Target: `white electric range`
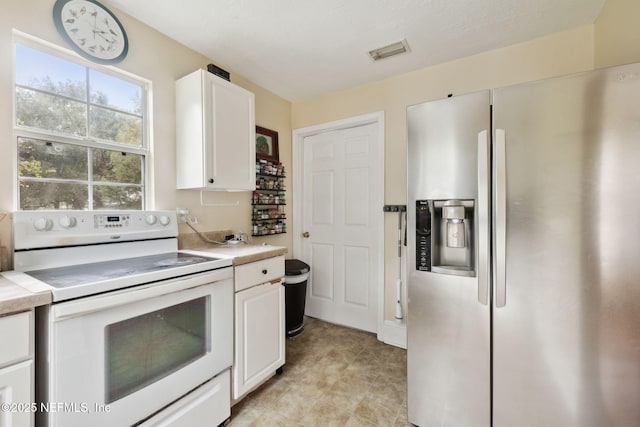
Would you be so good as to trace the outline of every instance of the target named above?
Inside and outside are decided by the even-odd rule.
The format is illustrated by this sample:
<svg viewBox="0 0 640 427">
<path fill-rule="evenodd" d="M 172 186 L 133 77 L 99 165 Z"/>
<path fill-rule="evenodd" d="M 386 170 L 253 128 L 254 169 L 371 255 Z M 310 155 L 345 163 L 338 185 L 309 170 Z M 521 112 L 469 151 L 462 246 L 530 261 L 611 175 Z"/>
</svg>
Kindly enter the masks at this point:
<svg viewBox="0 0 640 427">
<path fill-rule="evenodd" d="M 54 303 L 37 310 L 37 376 L 38 424 L 53 426 L 115 425 L 152 424 L 171 420 L 171 425 L 190 425 L 193 419 L 208 419 L 215 426 L 230 416 L 229 377 L 233 347 L 233 293 L 231 259 L 210 257 L 205 254 L 178 250 L 177 240 L 178 230 L 175 212 L 168 211 L 32 211 L 14 213 L 14 271 L 2 274 L 19 285 L 32 290 L 50 289 Z"/>
</svg>

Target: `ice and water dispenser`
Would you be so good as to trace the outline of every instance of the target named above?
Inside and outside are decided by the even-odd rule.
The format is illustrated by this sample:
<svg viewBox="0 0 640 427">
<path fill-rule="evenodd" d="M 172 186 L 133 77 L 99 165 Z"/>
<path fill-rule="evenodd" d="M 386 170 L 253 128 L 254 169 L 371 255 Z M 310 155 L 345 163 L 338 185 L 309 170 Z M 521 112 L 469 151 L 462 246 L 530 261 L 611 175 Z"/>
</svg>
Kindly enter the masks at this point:
<svg viewBox="0 0 640 427">
<path fill-rule="evenodd" d="M 474 207 L 474 200 L 463 200 L 452 199 L 448 200 L 416 200 L 416 268 L 421 271 L 464 276 L 475 276 L 474 222 L 475 216 Z"/>
</svg>

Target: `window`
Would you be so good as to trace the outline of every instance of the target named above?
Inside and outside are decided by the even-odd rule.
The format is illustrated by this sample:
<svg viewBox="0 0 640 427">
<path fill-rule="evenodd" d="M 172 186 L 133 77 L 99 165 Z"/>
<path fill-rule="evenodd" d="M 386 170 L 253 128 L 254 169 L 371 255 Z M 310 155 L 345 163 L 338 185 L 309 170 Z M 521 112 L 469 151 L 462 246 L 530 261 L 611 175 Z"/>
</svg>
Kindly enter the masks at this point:
<svg viewBox="0 0 640 427">
<path fill-rule="evenodd" d="M 20 210 L 51 209 L 130 209 L 140 210 L 145 207 L 145 175 L 148 146 L 145 138 L 147 122 L 145 111 L 147 88 L 145 83 L 126 76 L 117 76 L 110 70 L 97 69 L 39 50 L 16 43 L 15 96 L 15 132 L 17 145 L 18 203 Z"/>
</svg>

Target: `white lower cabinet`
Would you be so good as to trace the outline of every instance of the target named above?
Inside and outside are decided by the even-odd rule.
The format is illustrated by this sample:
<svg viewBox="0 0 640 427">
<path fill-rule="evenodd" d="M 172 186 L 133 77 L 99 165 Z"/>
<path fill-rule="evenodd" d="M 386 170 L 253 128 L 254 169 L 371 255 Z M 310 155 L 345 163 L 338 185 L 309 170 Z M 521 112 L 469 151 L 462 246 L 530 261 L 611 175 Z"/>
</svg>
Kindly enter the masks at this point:
<svg viewBox="0 0 640 427">
<path fill-rule="evenodd" d="M 2 407 L 0 411 L 0 427 L 16 427 L 29 426 L 33 425 L 33 416 L 35 411 L 32 394 L 33 372 L 33 360 L 29 360 L 1 369 L 0 370 L 0 403 Z"/>
<path fill-rule="evenodd" d="M 233 400 L 237 400 L 270 378 L 285 362 L 285 297 L 282 279 L 284 272 L 284 256 L 235 267 L 241 271 L 236 273 L 236 289 L 244 289 L 235 293 L 235 344 L 233 374 Z M 250 287 L 246 285 L 252 281 L 262 283 Z M 238 277 L 243 283 L 238 283 Z"/>
<path fill-rule="evenodd" d="M 0 427 L 25 427 L 34 425 L 35 402 L 33 393 L 34 385 L 33 338 L 33 311 L 18 314 L 0 317 L 0 335 L 3 341 L 0 350 Z"/>
</svg>

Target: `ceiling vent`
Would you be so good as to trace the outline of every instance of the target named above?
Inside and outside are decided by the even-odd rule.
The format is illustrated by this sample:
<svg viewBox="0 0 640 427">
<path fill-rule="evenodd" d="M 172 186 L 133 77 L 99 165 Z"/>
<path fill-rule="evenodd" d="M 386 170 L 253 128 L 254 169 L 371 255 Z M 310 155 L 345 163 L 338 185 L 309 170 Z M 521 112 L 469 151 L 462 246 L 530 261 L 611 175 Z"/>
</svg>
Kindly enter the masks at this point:
<svg viewBox="0 0 640 427">
<path fill-rule="evenodd" d="M 406 39 L 401 40 L 401 41 L 382 47 L 369 51 L 370 58 L 375 61 L 385 58 L 404 53 L 410 50 Z"/>
</svg>

